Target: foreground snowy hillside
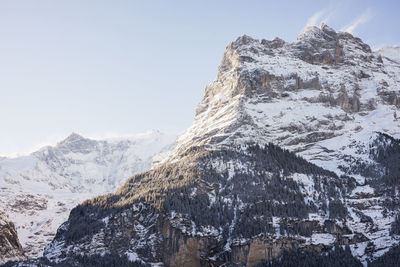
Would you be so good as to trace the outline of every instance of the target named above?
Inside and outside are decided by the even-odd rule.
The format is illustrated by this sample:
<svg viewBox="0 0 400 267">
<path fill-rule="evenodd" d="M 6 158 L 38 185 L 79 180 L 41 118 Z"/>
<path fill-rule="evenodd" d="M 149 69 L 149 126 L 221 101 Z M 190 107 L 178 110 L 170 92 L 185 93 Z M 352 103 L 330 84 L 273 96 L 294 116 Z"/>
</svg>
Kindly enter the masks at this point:
<svg viewBox="0 0 400 267">
<path fill-rule="evenodd" d="M 0 206 L 5 208 L 11 219 L 15 223 L 19 238 L 26 255 L 31 258 L 41 256 L 45 245 L 52 240 L 59 225 L 66 220 L 71 209 L 76 205 L 84 200 L 97 195 L 113 192 L 128 178 L 134 174 L 148 170 L 155 155 L 169 150 L 175 142 L 176 137 L 155 131 L 126 138 L 117 138 L 102 140 L 92 140 L 73 133 L 55 146 L 44 147 L 38 151 L 26 156 L 0 159 Z"/>
</svg>

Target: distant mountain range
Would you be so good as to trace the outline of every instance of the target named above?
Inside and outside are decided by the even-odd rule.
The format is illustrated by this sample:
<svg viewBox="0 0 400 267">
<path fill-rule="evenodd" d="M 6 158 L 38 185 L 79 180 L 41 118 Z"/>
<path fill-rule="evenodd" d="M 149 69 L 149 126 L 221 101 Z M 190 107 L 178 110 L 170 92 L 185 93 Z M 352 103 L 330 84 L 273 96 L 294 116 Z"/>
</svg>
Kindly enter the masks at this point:
<svg viewBox="0 0 400 267">
<path fill-rule="evenodd" d="M 19 238 L 26 256 L 31 257 L 37 257 L 42 255 L 44 246 L 52 240 L 60 224 L 66 220 L 71 209 L 76 205 L 86 199 L 98 195 L 114 192 L 126 179 L 135 174 L 149 169 L 154 156 L 171 149 L 177 136 L 164 134 L 158 131 L 152 131 L 147 133 L 137 135 L 127 138 L 117 138 L 101 140 L 93 140 L 74 133 L 54 146 L 47 146 L 29 155 L 13 158 L 0 158 L 0 206 L 5 209 L 16 226 Z"/>
</svg>

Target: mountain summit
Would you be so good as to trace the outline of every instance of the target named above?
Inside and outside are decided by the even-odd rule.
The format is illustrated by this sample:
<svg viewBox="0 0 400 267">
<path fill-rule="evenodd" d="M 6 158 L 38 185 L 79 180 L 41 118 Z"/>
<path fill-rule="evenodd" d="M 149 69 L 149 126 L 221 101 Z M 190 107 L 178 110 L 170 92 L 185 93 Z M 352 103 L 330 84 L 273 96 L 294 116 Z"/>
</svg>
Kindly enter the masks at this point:
<svg viewBox="0 0 400 267">
<path fill-rule="evenodd" d="M 368 261 L 385 262 L 398 251 L 399 229 L 399 186 L 400 124 L 398 119 L 400 90 L 398 63 L 387 64 L 380 54 L 372 51 L 362 40 L 347 33 L 337 32 L 325 25 L 305 29 L 294 43 L 288 43 L 278 38 L 271 40 L 257 40 L 245 35 L 228 44 L 218 71 L 217 79 L 206 87 L 204 97 L 197 109 L 193 125 L 180 136 L 174 149 L 148 171 L 134 176 L 126 181 L 115 193 L 87 200 L 72 210 L 68 220 L 60 226 L 54 239 L 44 250 L 44 261 L 51 264 L 60 263 L 80 266 L 86 262 L 113 261 L 123 264 L 181 266 L 219 266 L 223 265 L 254 266 L 259 265 L 286 266 L 303 265 L 360 266 Z"/>
<path fill-rule="evenodd" d="M 96 149 L 97 142 L 93 140 L 84 137 L 76 133 L 71 133 L 68 137 L 57 144 L 57 148 L 61 149 L 62 150 L 74 152 L 85 152 L 89 153 L 94 149 Z"/>
<path fill-rule="evenodd" d="M 194 124 L 179 138 L 177 148 L 182 150 L 193 146 L 223 144 L 227 145 L 254 142 L 261 144 L 272 142 L 294 151 L 303 150 L 307 147 L 321 148 L 319 141 L 345 135 L 349 144 L 376 131 L 387 131 L 387 134 L 398 136 L 399 124 L 394 116 L 399 106 L 399 92 L 398 69 L 383 64 L 381 55 L 375 53 L 359 39 L 347 33 L 337 32 L 323 24 L 321 28 L 311 27 L 301 34 L 295 43 L 287 43 L 280 39 L 259 41 L 247 36 L 240 37 L 226 48 L 220 67 L 217 80 L 206 87 L 205 95 L 197 110 Z M 388 122 L 392 127 L 385 126 Z M 337 151 L 336 147 L 330 148 Z"/>
<path fill-rule="evenodd" d="M 87 139 L 82 136 L 78 134 L 73 132 L 66 138 L 57 144 L 62 145 L 72 144 L 74 143 L 83 141 L 89 139 Z"/>
</svg>

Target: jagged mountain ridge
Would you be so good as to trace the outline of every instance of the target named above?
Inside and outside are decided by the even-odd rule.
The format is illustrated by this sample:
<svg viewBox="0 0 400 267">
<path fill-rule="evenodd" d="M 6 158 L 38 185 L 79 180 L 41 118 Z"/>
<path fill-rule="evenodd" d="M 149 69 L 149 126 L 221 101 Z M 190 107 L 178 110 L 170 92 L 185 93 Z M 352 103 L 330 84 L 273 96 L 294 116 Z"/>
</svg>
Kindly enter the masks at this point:
<svg viewBox="0 0 400 267">
<path fill-rule="evenodd" d="M 347 33 L 337 33 L 327 26 L 322 24 L 321 29 L 313 26 L 302 33 L 294 43 L 287 43 L 279 39 L 259 41 L 243 35 L 227 47 L 219 71 L 217 80 L 207 86 L 204 98 L 196 112 L 195 123 L 179 138 L 177 149 L 183 149 L 195 145 L 224 144 L 228 145 L 252 142 L 263 144 L 273 141 L 294 151 L 302 150 L 295 146 L 312 143 L 313 136 L 309 133 L 317 132 L 340 135 L 348 128 L 346 121 L 350 121 L 354 129 L 359 125 L 368 126 L 365 120 L 367 114 L 387 117 L 396 128 L 391 129 L 379 124 L 374 127 L 370 127 L 365 131 L 390 131 L 387 133 L 396 136 L 398 124 L 393 115 L 397 109 L 399 94 L 399 82 L 397 73 L 383 64 L 380 55 L 372 52 L 368 45 Z M 315 135 L 314 139 L 325 139 Z M 305 124 L 309 124 L 310 129 L 306 129 Z M 375 115 L 370 111 L 380 112 Z M 343 130 L 336 134 L 335 130 Z M 360 115 L 354 118 L 348 116 Z"/>
<path fill-rule="evenodd" d="M 132 261 L 141 263 L 188 266 L 217 266 L 223 263 L 253 266 L 266 261 L 275 260 L 292 248 L 320 253 L 330 251 L 336 243 L 349 246 L 349 250 L 356 260 L 372 260 L 382 255 L 398 243 L 398 236 L 391 230 L 399 203 L 396 188 L 398 174 L 394 164 L 385 164 L 381 155 L 397 161 L 400 147 L 397 116 L 399 91 L 397 65 L 387 65 L 382 57 L 357 38 L 322 25 L 306 29 L 294 43 L 287 43 L 280 39 L 258 41 L 244 35 L 227 46 L 216 81 L 207 86 L 202 103 L 198 107 L 193 125 L 180 137 L 174 150 L 148 172 L 132 177 L 114 194 L 96 198 L 85 202 L 72 211 L 69 218 L 59 229 L 53 242 L 46 247 L 44 255 L 51 263 L 66 262 L 79 265 L 78 255 L 125 255 Z M 352 266 L 358 266 L 352 257 Z M 295 156 L 294 152 L 307 160 Z"/>
<path fill-rule="evenodd" d="M 6 208 L 17 229 L 22 246 L 27 256 L 32 257 L 37 257 L 41 256 L 45 245 L 52 240 L 59 225 L 66 220 L 71 209 L 84 200 L 91 197 L 115 191 L 123 182 L 127 178 L 135 174 L 149 169 L 154 156 L 170 149 L 175 140 L 176 136 L 164 134 L 158 131 L 149 131 L 151 132 L 130 137 L 93 140 L 74 133 L 54 146 L 47 146 L 29 155 L 15 158 L 1 158 L 0 163 L 0 205 Z"/>
</svg>

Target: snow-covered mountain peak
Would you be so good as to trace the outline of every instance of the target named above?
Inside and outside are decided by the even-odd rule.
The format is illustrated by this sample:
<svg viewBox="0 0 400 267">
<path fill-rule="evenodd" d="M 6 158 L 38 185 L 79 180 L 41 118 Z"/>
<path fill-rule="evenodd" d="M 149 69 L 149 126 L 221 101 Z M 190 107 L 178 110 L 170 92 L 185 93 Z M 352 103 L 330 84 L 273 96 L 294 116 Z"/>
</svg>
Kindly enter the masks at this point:
<svg viewBox="0 0 400 267">
<path fill-rule="evenodd" d="M 331 35 L 332 36 L 336 35 L 336 31 L 332 28 L 327 25 L 328 24 L 322 23 L 320 27 L 321 30 L 327 34 Z"/>
<path fill-rule="evenodd" d="M 92 140 L 88 138 L 84 138 L 84 137 L 76 133 L 71 133 L 68 137 L 57 144 L 56 147 L 57 148 L 64 151 L 70 151 L 76 153 L 76 152 L 85 153 L 89 152 L 96 147 L 97 143 L 95 140 Z"/>
<path fill-rule="evenodd" d="M 66 144 L 78 142 L 87 139 L 82 136 L 74 132 L 72 133 L 63 140 L 57 144 L 63 145 L 61 144 Z"/>
<path fill-rule="evenodd" d="M 400 82 L 395 67 L 384 63 L 379 55 L 372 52 L 368 44 L 348 33 L 338 32 L 324 24 L 319 27 L 311 27 L 301 34 L 298 40 L 292 43 L 288 43 L 278 38 L 271 41 L 265 40 L 260 41 L 246 35 L 240 37 L 228 45 L 223 56 L 217 79 L 206 87 L 203 99 L 197 108 L 194 123 L 179 139 L 173 155 L 183 154 L 186 149 L 195 146 L 205 146 L 210 147 L 221 146 L 242 145 L 255 142 L 262 145 L 271 142 L 281 145 L 294 151 L 309 150 L 305 148 L 320 147 L 322 141 L 341 136 L 353 136 L 345 140 L 354 140 L 364 135 L 369 136 L 375 131 L 381 131 L 393 135 L 398 135 L 400 128 L 397 114 L 400 106 Z"/>
<path fill-rule="evenodd" d="M 308 42 L 312 40 L 333 41 L 336 39 L 337 35 L 336 31 L 331 28 L 325 24 L 323 24 L 319 27 L 315 26 L 306 26 L 298 36 L 296 41 L 299 42 Z"/>
<path fill-rule="evenodd" d="M 241 35 L 243 36 L 239 36 L 235 41 L 231 43 L 231 45 L 233 49 L 237 49 L 241 47 L 242 46 L 250 45 L 255 43 L 259 43 L 259 40 L 255 39 L 250 36 L 246 35 Z"/>
<path fill-rule="evenodd" d="M 146 133 L 123 137 L 97 140 L 86 138 L 78 134 L 73 133 L 54 146 L 47 146 L 29 155 L 13 158 L 4 158 L 0 160 L 0 206 L 7 207 L 7 211 L 16 226 L 22 246 L 28 256 L 37 256 L 41 254 L 45 243 L 52 239 L 58 226 L 66 219 L 71 208 L 87 198 L 115 191 L 126 179 L 135 174 L 149 169 L 155 155 L 171 150 L 177 136 L 154 130 Z"/>
</svg>

